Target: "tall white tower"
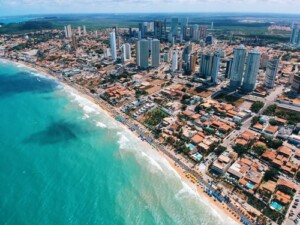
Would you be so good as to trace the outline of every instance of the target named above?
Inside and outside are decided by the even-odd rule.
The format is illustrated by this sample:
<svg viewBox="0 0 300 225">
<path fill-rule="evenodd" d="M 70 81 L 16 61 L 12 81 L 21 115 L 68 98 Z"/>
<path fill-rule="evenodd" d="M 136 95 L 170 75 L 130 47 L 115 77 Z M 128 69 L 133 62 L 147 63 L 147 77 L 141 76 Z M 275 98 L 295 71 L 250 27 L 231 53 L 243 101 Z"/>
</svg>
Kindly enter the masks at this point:
<svg viewBox="0 0 300 225">
<path fill-rule="evenodd" d="M 116 39 L 115 32 L 111 32 L 110 35 L 110 45 L 112 57 L 113 60 L 116 60 L 117 58 L 116 42 Z"/>
<path fill-rule="evenodd" d="M 171 71 L 173 72 L 177 70 L 178 66 L 178 52 L 176 49 L 174 52 L 173 50 L 172 56 L 172 60 Z"/>
<path fill-rule="evenodd" d="M 247 51 L 244 45 L 240 45 L 239 47 L 234 50 L 234 57 L 231 69 L 230 84 L 230 88 L 235 89 L 239 88 L 241 86 L 242 80 L 245 64 Z"/>
<path fill-rule="evenodd" d="M 87 34 L 86 30 L 86 26 L 84 24 L 83 27 L 83 35 L 86 36 Z"/>
<path fill-rule="evenodd" d="M 160 41 L 158 39 L 154 39 L 153 41 L 152 39 L 151 53 L 151 57 L 152 67 L 158 67 L 160 64 Z"/>
<path fill-rule="evenodd" d="M 121 48 L 122 50 L 122 58 L 123 62 L 127 61 L 131 59 L 131 47 L 129 43 L 124 43 L 126 44 L 123 44 Z"/>
<path fill-rule="evenodd" d="M 261 55 L 261 54 L 256 47 L 255 49 L 254 49 L 250 52 L 248 56 L 246 68 L 244 78 L 242 87 L 242 91 L 246 92 L 250 92 L 254 90 L 255 88 L 257 75 L 258 75 L 260 63 Z"/>
</svg>

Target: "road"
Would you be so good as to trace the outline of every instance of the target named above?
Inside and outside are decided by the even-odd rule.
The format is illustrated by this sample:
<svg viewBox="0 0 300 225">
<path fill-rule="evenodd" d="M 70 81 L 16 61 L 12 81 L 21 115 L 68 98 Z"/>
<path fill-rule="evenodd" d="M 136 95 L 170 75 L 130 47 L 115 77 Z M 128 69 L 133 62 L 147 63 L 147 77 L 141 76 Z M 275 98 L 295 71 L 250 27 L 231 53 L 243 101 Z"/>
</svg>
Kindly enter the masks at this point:
<svg viewBox="0 0 300 225">
<path fill-rule="evenodd" d="M 227 147 L 228 150 L 232 150 L 231 143 L 244 132 L 249 129 L 250 125 L 251 127 L 252 118 L 257 114 L 255 114 L 253 115 L 245 121 L 243 123 L 240 130 L 235 130 L 229 134 L 226 138 L 223 139 L 222 145 L 226 147 Z M 282 92 L 284 88 L 283 86 L 278 86 L 270 95 L 265 98 L 265 104 L 262 108 L 258 113 L 257 115 L 258 115 L 262 115 L 262 114 L 266 108 L 272 104 L 274 104 L 274 102 L 279 94 L 282 93 Z"/>
<path fill-rule="evenodd" d="M 259 111 L 258 115 L 262 115 L 262 114 L 265 110 L 266 108 L 272 104 L 274 104 L 276 99 L 279 94 L 283 93 L 284 86 L 280 85 L 282 86 L 277 86 L 274 91 L 271 92 L 270 95 L 265 98 L 265 102 L 264 102 L 265 104 L 261 110 Z"/>
</svg>

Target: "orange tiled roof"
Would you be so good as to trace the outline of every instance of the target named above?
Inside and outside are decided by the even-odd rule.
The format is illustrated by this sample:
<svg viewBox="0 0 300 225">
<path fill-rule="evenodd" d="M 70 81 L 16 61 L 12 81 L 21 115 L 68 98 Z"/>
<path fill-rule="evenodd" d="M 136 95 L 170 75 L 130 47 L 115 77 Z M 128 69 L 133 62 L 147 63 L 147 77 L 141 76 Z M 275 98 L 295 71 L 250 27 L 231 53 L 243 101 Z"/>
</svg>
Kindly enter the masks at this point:
<svg viewBox="0 0 300 225">
<path fill-rule="evenodd" d="M 298 189 L 298 186 L 294 183 L 290 181 L 282 179 L 279 179 L 277 183 L 278 187 L 280 184 L 280 186 L 284 186 L 291 189 L 295 191 Z"/>
<path fill-rule="evenodd" d="M 290 156 L 292 152 L 293 151 L 289 148 L 285 146 L 280 146 L 278 149 L 278 153 L 281 153 L 285 155 Z"/>
<path fill-rule="evenodd" d="M 265 131 L 269 131 L 268 132 L 273 134 L 277 132 L 278 130 L 278 126 L 276 126 L 268 125 L 266 129 L 265 130 Z"/>
</svg>

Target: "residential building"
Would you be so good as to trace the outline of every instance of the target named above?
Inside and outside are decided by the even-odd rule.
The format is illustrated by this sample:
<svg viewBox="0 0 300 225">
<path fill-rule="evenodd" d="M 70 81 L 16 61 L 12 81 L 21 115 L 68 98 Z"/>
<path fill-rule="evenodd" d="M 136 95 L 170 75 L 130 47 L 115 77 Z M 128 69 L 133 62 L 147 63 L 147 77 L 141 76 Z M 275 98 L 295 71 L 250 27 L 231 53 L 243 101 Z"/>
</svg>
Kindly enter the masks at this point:
<svg viewBox="0 0 300 225">
<path fill-rule="evenodd" d="M 250 92 L 254 90 L 256 85 L 256 80 L 259 70 L 260 63 L 260 59 L 261 55 L 257 48 L 254 48 L 249 54 L 247 59 L 247 63 L 244 77 L 243 81 L 242 90 L 244 92 Z"/>
<path fill-rule="evenodd" d="M 292 87 L 292 91 L 293 91 L 298 94 L 300 94 L 300 74 L 294 74 L 294 75 L 291 87 Z"/>
<path fill-rule="evenodd" d="M 143 39 L 139 41 L 139 65 L 141 69 L 147 69 L 148 67 L 149 48 L 149 41 L 145 39 Z"/>
<path fill-rule="evenodd" d="M 279 59 L 272 59 L 268 61 L 267 65 L 265 81 L 265 86 L 268 88 L 272 89 L 274 86 L 278 69 L 279 61 Z"/>
<path fill-rule="evenodd" d="M 160 40 L 162 38 L 163 30 L 162 21 L 154 21 L 154 37 Z"/>
<path fill-rule="evenodd" d="M 178 51 L 176 50 L 174 50 L 172 54 L 172 60 L 171 71 L 174 72 L 178 69 Z"/>
<path fill-rule="evenodd" d="M 125 43 L 124 45 L 123 43 L 121 50 L 122 48 L 122 60 L 123 62 L 127 61 L 131 59 L 131 47 L 129 43 Z"/>
<path fill-rule="evenodd" d="M 178 26 L 178 21 L 179 23 L 178 18 L 172 18 L 171 23 L 171 32 L 173 36 L 177 36 Z"/>
<path fill-rule="evenodd" d="M 230 88 L 234 89 L 234 90 L 240 87 L 241 86 L 244 69 L 245 65 L 246 55 L 246 49 L 244 45 L 240 45 L 239 47 L 234 50 L 234 56 L 231 69 L 230 82 Z"/>
<path fill-rule="evenodd" d="M 217 82 L 218 75 L 220 68 L 220 64 L 221 52 L 222 51 L 218 50 L 214 53 L 213 60 L 212 70 L 211 73 L 212 81 L 215 85 Z"/>
<path fill-rule="evenodd" d="M 115 32 L 111 32 L 110 35 L 110 44 L 112 59 L 115 61 L 117 58 L 116 41 L 116 39 Z"/>
<path fill-rule="evenodd" d="M 160 64 L 160 41 L 158 39 L 154 39 L 153 41 L 152 39 L 151 53 L 151 57 L 152 67 L 158 67 Z"/>
<path fill-rule="evenodd" d="M 204 77 L 206 80 L 210 80 L 211 79 L 211 75 L 213 62 L 213 55 L 209 52 L 210 53 L 202 54 L 201 55 L 200 62 L 200 66 L 199 71 L 200 75 Z"/>
</svg>

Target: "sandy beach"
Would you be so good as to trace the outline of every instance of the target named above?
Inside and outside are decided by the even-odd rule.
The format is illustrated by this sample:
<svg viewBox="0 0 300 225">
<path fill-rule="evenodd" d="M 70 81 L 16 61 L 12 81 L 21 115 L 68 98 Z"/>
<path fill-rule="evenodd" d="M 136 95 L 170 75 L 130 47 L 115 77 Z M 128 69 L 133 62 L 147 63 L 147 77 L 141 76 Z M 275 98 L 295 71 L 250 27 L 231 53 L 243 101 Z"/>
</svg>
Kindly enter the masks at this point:
<svg viewBox="0 0 300 225">
<path fill-rule="evenodd" d="M 225 215 L 230 218 L 238 224 L 242 224 L 240 221 L 240 217 L 229 208 L 225 203 L 221 203 L 213 197 L 211 197 L 205 192 L 203 187 L 194 179 L 192 175 L 191 175 L 182 168 L 172 159 L 161 151 L 157 149 L 155 145 L 152 145 L 153 148 L 157 150 L 161 156 L 167 160 L 172 167 L 180 176 L 183 182 L 187 183 L 189 186 L 199 194 L 200 198 L 212 205 L 221 216 Z M 94 103 L 109 114 L 113 118 L 115 119 L 116 114 L 120 113 L 117 109 L 113 109 L 113 107 L 99 101 L 89 94 L 87 90 L 74 84 L 71 84 L 51 74 L 51 72 L 44 68 L 23 62 L 17 61 L 19 62 L 12 61 L 10 62 L 18 63 L 41 72 L 46 75 L 60 82 L 73 90 L 78 94 Z M 128 127 L 124 124 L 118 121 L 119 125 L 128 130 L 136 136 L 139 137 L 138 133 L 133 131 Z M 140 126 L 143 126 L 135 121 L 130 121 L 134 124 L 138 124 L 141 129 L 146 130 L 146 129 Z M 127 119 L 132 120 L 127 116 L 121 115 Z M 173 152 L 173 153 L 175 157 L 180 157 Z M 151 147 L 150 143 L 146 143 L 149 144 Z"/>
</svg>

